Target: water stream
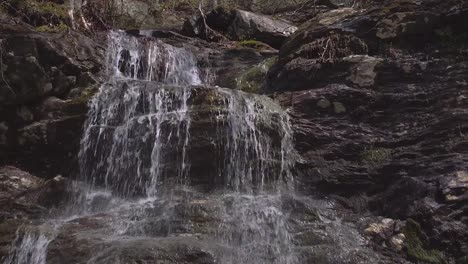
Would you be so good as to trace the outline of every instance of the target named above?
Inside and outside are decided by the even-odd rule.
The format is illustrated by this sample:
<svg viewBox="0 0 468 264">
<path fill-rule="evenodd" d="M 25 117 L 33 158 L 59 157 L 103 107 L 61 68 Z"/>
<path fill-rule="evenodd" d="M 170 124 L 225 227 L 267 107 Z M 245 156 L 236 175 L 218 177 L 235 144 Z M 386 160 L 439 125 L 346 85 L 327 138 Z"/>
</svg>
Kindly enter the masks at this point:
<svg viewBox="0 0 468 264">
<path fill-rule="evenodd" d="M 48 250 L 53 252 L 64 230 L 85 220 L 99 222 L 102 226 L 84 237 L 91 241 L 95 237 L 113 246 L 105 247 L 86 259 L 86 263 L 128 263 L 120 253 L 108 253 L 118 246 L 126 248 L 137 243 L 151 244 L 156 241 L 161 245 L 182 238 L 185 244 L 194 239 L 194 244 L 202 243 L 219 263 L 259 264 L 264 263 L 296 263 L 288 222 L 289 212 L 285 210 L 283 194 L 293 193 L 293 178 L 291 172 L 293 150 L 292 134 L 287 114 L 269 98 L 216 87 L 204 87 L 194 55 L 188 49 L 171 46 L 155 39 L 131 37 L 122 32 L 109 32 L 107 58 L 108 80 L 92 99 L 79 153 L 80 175 L 73 187 L 78 195 L 60 216 L 46 221 L 47 232 L 39 230 L 25 231 L 19 235 L 12 253 L 5 263 L 36 264 L 47 263 Z"/>
</svg>

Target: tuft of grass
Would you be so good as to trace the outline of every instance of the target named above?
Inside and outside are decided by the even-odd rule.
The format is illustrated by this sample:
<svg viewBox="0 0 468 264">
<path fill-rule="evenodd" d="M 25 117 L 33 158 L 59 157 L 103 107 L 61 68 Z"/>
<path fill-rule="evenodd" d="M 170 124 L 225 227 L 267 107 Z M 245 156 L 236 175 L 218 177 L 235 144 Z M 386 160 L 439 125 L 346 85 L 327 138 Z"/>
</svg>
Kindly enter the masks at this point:
<svg viewBox="0 0 468 264">
<path fill-rule="evenodd" d="M 404 228 L 403 232 L 406 238 L 405 243 L 404 243 L 408 257 L 412 261 L 426 263 L 437 264 L 441 264 L 446 263 L 443 258 L 442 253 L 436 250 L 428 250 L 424 248 L 423 235 L 420 224 L 412 219 L 408 219 Z"/>
</svg>

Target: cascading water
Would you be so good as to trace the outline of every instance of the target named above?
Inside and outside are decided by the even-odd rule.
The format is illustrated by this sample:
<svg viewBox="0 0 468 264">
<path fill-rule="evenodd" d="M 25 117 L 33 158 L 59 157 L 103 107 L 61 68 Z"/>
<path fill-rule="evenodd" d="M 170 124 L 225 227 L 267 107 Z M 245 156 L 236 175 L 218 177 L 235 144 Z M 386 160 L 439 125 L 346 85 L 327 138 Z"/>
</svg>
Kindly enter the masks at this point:
<svg viewBox="0 0 468 264">
<path fill-rule="evenodd" d="M 101 218 L 106 215 L 106 228 L 99 235 L 105 237 L 105 241 L 117 241 L 121 243 L 136 243 L 143 240 L 194 236 L 199 241 L 215 241 L 216 246 L 210 247 L 219 263 L 296 263 L 288 223 L 288 212 L 283 209 L 283 192 L 292 190 L 292 179 L 290 171 L 292 156 L 291 130 L 287 114 L 268 98 L 226 89 L 200 86 L 202 82 L 195 57 L 186 49 L 171 46 L 150 38 L 131 37 L 121 32 L 110 32 L 107 59 L 109 81 L 102 86 L 91 102 L 80 151 L 80 189 L 82 193 L 60 222 L 56 230 L 65 228 L 82 217 Z M 48 245 L 61 238 L 52 235 L 33 237 L 28 234 L 19 239 L 18 246 L 6 263 L 46 263 Z M 102 256 L 102 251 L 87 259 L 87 263 L 127 263 L 123 260 Z M 199 219 L 207 216 L 205 210 L 211 210 L 213 226 Z"/>
</svg>

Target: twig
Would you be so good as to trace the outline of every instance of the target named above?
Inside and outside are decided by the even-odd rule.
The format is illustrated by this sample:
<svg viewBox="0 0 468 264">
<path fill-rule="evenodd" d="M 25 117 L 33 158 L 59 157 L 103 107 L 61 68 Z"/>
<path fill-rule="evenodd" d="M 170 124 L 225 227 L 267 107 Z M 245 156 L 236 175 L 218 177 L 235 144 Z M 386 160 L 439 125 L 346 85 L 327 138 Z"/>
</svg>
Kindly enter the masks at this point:
<svg viewBox="0 0 468 264">
<path fill-rule="evenodd" d="M 15 96 L 13 97 L 17 97 L 16 93 L 14 91 L 6 80 L 3 73 L 3 40 L 0 40 L 0 76 L 5 84 L 6 84 L 7 89 Z"/>
<path fill-rule="evenodd" d="M 204 24 L 205 36 L 205 38 L 209 39 L 208 38 L 208 26 L 206 21 L 206 17 L 203 11 L 203 0 L 200 0 L 199 3 L 199 8 L 198 8 Z"/>
</svg>

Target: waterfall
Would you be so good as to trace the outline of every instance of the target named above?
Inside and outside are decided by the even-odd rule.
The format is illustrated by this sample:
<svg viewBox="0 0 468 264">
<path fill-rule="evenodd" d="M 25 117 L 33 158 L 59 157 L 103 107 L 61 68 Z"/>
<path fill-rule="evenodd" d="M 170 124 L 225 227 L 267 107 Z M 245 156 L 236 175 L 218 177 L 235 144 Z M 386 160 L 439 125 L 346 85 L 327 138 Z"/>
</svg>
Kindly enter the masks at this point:
<svg viewBox="0 0 468 264">
<path fill-rule="evenodd" d="M 91 102 L 79 152 L 80 170 L 79 184 L 74 187 L 82 192 L 68 211 L 56 231 L 73 219 L 100 214 L 108 215 L 107 227 L 102 235 L 106 241 L 133 241 L 138 239 L 184 237 L 197 235 L 199 240 L 217 244 L 212 250 L 220 263 L 265 263 L 291 264 L 296 262 L 288 226 L 288 212 L 283 209 L 283 194 L 294 190 L 291 172 L 293 148 L 291 128 L 287 114 L 269 98 L 217 87 L 204 86 L 195 56 L 189 49 L 172 46 L 148 37 L 131 37 L 122 32 L 109 32 L 107 56 L 108 83 L 103 84 Z M 53 244 L 54 236 L 29 238 L 26 234 L 8 263 L 46 264 L 47 246 Z M 211 218 L 218 224 L 212 225 L 192 219 L 190 214 L 213 207 Z M 100 256 L 93 256 L 88 263 L 99 263 Z M 28 262 L 20 261 L 25 256 L 30 256 Z"/>
<path fill-rule="evenodd" d="M 19 248 L 15 251 L 12 251 L 10 256 L 3 262 L 6 264 L 42 264 L 46 263 L 46 255 L 47 247 L 51 240 L 45 233 L 39 232 L 30 232 L 26 231 L 23 235 L 18 234 L 16 239 L 13 243 L 13 245 L 18 245 Z"/>
</svg>

